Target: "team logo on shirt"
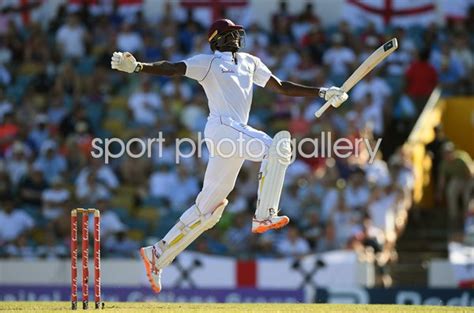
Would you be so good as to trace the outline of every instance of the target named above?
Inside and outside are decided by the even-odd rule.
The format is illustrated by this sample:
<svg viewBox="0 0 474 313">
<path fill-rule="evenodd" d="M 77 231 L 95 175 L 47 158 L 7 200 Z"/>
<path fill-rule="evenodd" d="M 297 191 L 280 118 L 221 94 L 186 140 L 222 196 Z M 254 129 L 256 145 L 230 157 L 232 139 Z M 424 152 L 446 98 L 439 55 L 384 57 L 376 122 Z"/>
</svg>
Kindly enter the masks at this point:
<svg viewBox="0 0 474 313">
<path fill-rule="evenodd" d="M 229 69 L 225 67 L 222 65 L 220 67 L 222 73 L 234 73 L 236 72 L 232 69 Z"/>
</svg>

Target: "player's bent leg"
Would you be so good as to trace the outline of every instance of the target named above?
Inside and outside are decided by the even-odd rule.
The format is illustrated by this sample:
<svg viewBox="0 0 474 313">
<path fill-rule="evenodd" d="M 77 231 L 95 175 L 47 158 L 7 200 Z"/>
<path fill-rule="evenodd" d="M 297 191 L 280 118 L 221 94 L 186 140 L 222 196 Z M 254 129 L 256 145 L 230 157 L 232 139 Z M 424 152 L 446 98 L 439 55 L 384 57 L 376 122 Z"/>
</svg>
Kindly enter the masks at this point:
<svg viewBox="0 0 474 313">
<path fill-rule="evenodd" d="M 271 229 L 275 229 L 283 227 L 289 223 L 289 218 L 286 216 L 278 216 L 280 198 L 286 170 L 291 160 L 291 145 L 290 141 L 291 137 L 289 131 L 279 131 L 275 136 L 269 149 L 268 158 L 262 162 L 261 171 L 259 177 L 259 184 L 257 206 L 255 215 L 252 222 L 252 232 L 257 233 L 262 233 Z"/>
<path fill-rule="evenodd" d="M 147 276 L 150 282 L 152 289 L 157 293 L 161 291 L 161 273 L 162 269 L 171 263 L 179 253 L 180 253 L 205 231 L 211 228 L 218 223 L 229 200 L 225 199 L 212 211 L 206 214 L 202 213 L 196 205 L 193 206 L 184 212 L 177 223 L 167 234 L 164 238 L 155 245 L 141 248 L 140 253 L 145 266 Z"/>
</svg>

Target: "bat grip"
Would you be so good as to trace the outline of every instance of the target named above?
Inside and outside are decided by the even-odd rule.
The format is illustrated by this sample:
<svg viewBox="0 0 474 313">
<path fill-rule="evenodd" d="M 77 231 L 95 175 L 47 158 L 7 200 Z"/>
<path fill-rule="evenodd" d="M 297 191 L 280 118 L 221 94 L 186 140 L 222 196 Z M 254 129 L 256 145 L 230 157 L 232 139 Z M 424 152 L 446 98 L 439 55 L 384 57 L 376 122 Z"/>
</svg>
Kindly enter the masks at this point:
<svg viewBox="0 0 474 313">
<path fill-rule="evenodd" d="M 326 102 L 325 102 L 323 106 L 320 108 L 319 109 L 315 114 L 316 117 L 319 118 L 320 118 L 323 113 L 332 105 L 332 101 L 330 100 Z"/>
</svg>

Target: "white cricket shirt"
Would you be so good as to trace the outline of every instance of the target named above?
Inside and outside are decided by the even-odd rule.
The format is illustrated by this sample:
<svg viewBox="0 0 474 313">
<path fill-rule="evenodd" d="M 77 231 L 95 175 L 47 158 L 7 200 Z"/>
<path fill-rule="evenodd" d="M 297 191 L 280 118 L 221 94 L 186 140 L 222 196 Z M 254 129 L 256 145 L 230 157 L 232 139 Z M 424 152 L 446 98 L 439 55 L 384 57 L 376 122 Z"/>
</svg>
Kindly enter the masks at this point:
<svg viewBox="0 0 474 313">
<path fill-rule="evenodd" d="M 236 65 L 231 52 L 224 52 L 216 51 L 213 55 L 199 54 L 183 61 L 186 65 L 186 72 L 184 76 L 197 80 L 203 87 L 208 99 L 208 104 L 211 118 L 224 116 L 229 117 L 238 122 L 247 124 L 252 100 L 253 88 L 253 84 L 264 87 L 270 78 L 272 74 L 265 64 L 263 64 L 259 58 L 246 53 L 240 52 L 236 53 L 237 63 Z"/>
</svg>

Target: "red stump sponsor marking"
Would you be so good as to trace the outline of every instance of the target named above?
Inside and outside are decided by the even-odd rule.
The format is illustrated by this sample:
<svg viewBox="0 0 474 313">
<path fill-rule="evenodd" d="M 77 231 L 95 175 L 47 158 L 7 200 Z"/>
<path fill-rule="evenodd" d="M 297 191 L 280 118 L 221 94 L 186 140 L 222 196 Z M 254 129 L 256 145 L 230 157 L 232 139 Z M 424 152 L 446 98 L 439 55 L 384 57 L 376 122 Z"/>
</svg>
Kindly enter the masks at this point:
<svg viewBox="0 0 474 313">
<path fill-rule="evenodd" d="M 71 213 L 71 296 L 72 308 L 73 310 L 77 309 L 77 257 L 78 253 L 77 238 L 77 211 L 74 209 Z"/>
<path fill-rule="evenodd" d="M 88 228 L 89 222 L 89 216 L 87 211 L 82 214 L 82 275 L 82 290 L 83 296 L 82 300 L 83 304 L 83 309 L 88 309 L 88 288 L 89 270 L 88 266 L 89 242 L 89 232 Z"/>
<path fill-rule="evenodd" d="M 71 211 L 71 297 L 72 309 L 76 311 L 78 298 L 77 295 L 77 269 L 78 247 L 78 220 L 77 215 L 82 214 L 82 283 L 82 295 L 83 309 L 88 309 L 89 295 L 89 290 L 88 286 L 89 280 L 89 213 L 94 213 L 94 229 L 93 233 L 94 237 L 94 293 L 95 309 L 101 309 L 101 293 L 100 270 L 100 211 L 96 209 L 85 209 L 79 208 Z"/>
<path fill-rule="evenodd" d="M 100 267 L 100 211 L 96 210 L 94 213 L 94 273 L 94 277 L 95 281 L 94 285 L 95 303 L 95 308 L 97 309 L 100 307 L 101 295 Z"/>
</svg>

